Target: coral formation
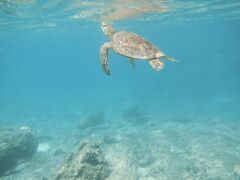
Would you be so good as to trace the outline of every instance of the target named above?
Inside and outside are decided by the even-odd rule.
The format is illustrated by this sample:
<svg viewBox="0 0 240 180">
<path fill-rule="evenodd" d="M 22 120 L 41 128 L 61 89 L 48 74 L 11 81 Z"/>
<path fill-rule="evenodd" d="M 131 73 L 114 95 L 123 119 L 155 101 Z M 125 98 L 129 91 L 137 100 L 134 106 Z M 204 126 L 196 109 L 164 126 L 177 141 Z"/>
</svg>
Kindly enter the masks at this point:
<svg viewBox="0 0 240 180">
<path fill-rule="evenodd" d="M 0 175 L 1 177 L 4 173 L 17 165 L 19 161 L 25 160 L 31 157 L 36 151 L 38 144 L 37 140 L 31 131 L 31 130 L 28 126 L 28 128 L 24 127 L 24 128 L 17 129 L 13 128 L 0 128 Z"/>
<path fill-rule="evenodd" d="M 139 106 L 134 106 L 129 108 L 124 111 L 122 116 L 124 120 L 125 120 L 134 124 L 135 125 L 139 124 L 143 124 L 147 122 L 147 117 L 145 112 L 143 111 L 142 110 Z"/>
<path fill-rule="evenodd" d="M 99 112 L 101 113 L 97 113 L 89 115 L 88 117 L 82 120 L 78 126 L 80 126 L 78 127 L 82 129 L 86 129 L 90 128 L 104 124 L 105 120 L 105 116 L 103 112 Z"/>
<path fill-rule="evenodd" d="M 82 143 L 78 150 L 75 154 L 71 154 L 67 159 L 65 163 L 62 164 L 62 165 L 56 173 L 55 180 L 101 180 L 107 178 L 110 173 L 110 166 L 108 162 L 106 161 L 103 153 L 98 144 L 96 144 L 92 145 L 88 143 Z"/>
</svg>

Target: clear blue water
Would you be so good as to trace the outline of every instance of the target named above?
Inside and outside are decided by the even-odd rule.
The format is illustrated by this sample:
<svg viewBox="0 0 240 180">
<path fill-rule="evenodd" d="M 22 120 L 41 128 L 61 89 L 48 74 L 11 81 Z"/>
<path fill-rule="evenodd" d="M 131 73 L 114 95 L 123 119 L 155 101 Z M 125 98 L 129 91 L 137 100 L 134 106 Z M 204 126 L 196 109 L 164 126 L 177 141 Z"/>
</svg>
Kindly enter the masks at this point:
<svg viewBox="0 0 240 180">
<path fill-rule="evenodd" d="M 28 167 L 19 173 L 5 177 L 5 179 L 39 179 L 44 176 L 51 178 L 48 168 L 54 169 L 56 160 L 52 155 L 56 149 L 63 149 L 67 153 L 74 150 L 77 141 L 87 140 L 91 142 L 100 141 L 104 147 L 106 155 L 111 162 L 114 170 L 109 178 L 116 179 L 121 179 L 124 174 L 129 174 L 128 179 L 235 179 L 240 178 L 240 63 L 240 3 L 236 0 L 227 1 L 219 0 L 189 1 L 185 0 L 163 1 L 102 1 L 64 1 L 16 0 L 12 1 L 2 0 L 0 4 L 0 126 L 30 126 L 38 136 L 52 136 L 51 140 L 41 143 L 49 146 L 46 150 L 38 151 Z M 153 43 L 164 52 L 178 60 L 177 63 L 165 61 L 165 69 L 156 73 L 146 61 L 136 61 L 136 69 L 132 68 L 127 59 L 110 50 L 109 59 L 112 76 L 106 76 L 100 67 L 99 52 L 100 46 L 109 39 L 101 32 L 101 20 L 107 21 L 113 25 L 116 30 L 123 30 L 137 33 Z M 105 118 L 105 122 L 86 129 L 79 129 L 78 126 L 90 115 L 103 111 Z M 136 117 L 134 121 L 125 114 L 129 111 Z M 47 159 L 43 166 L 38 166 L 42 159 Z M 110 144 L 104 137 L 110 138 Z M 31 171 L 35 167 L 35 174 Z M 130 161 L 131 167 L 127 166 Z"/>
</svg>

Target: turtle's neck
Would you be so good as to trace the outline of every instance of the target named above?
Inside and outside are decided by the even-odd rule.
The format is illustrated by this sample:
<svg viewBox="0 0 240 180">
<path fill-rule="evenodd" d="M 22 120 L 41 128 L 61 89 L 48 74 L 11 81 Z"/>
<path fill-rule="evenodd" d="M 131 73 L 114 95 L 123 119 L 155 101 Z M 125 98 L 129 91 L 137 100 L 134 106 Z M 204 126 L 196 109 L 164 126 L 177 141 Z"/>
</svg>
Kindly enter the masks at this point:
<svg viewBox="0 0 240 180">
<path fill-rule="evenodd" d="M 108 35 L 110 38 L 113 36 L 116 31 L 114 29 L 110 29 L 112 30 L 109 30 Z"/>
</svg>

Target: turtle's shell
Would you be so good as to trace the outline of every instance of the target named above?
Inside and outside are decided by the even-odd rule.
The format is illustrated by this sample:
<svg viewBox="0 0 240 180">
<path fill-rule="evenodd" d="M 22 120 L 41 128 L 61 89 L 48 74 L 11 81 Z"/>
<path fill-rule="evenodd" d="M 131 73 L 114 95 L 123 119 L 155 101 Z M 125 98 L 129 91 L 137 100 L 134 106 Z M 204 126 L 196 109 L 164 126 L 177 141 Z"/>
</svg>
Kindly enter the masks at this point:
<svg viewBox="0 0 240 180">
<path fill-rule="evenodd" d="M 136 34 L 128 32 L 122 31 L 121 31 L 113 34 L 112 39 L 112 49 L 118 53 L 125 56 L 132 58 L 141 59 L 151 59 L 158 58 L 165 55 L 163 53 L 151 43 L 144 39 L 140 36 Z"/>
</svg>

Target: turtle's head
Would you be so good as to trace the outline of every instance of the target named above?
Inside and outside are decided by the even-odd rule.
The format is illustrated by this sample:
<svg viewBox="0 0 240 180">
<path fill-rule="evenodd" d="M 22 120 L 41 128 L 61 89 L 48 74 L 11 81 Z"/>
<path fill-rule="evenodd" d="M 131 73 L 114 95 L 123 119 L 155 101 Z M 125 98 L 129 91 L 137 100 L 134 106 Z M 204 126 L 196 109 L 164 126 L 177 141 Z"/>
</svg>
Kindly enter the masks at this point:
<svg viewBox="0 0 240 180">
<path fill-rule="evenodd" d="M 102 31 L 103 31 L 105 35 L 110 36 L 112 36 L 115 32 L 114 28 L 109 24 L 108 24 L 104 22 L 102 24 Z"/>
</svg>

